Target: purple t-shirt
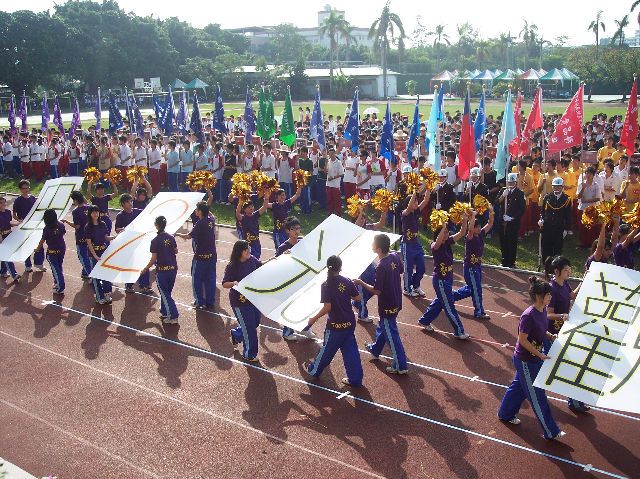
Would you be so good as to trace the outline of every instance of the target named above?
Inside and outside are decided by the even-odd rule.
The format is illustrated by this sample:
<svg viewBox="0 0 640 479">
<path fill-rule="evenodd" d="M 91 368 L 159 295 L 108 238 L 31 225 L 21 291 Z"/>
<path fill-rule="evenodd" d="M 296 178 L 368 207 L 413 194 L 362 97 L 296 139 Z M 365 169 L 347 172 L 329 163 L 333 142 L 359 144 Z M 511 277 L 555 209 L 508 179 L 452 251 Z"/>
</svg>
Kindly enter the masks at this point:
<svg viewBox="0 0 640 479">
<path fill-rule="evenodd" d="M 327 327 L 329 329 L 344 331 L 347 330 L 354 330 L 356 324 L 351 299 L 359 294 L 357 289 L 351 280 L 342 276 L 338 275 L 322 283 L 321 288 L 321 294 L 320 303 L 331 303 L 331 309 L 328 314 Z"/>
<path fill-rule="evenodd" d="M 288 216 L 291 209 L 291 203 L 290 199 L 286 199 L 282 204 L 276 202 L 272 203 L 272 207 L 273 227 L 274 231 L 282 232 L 284 229 L 284 224 Z"/>
<path fill-rule="evenodd" d="M 125 228 L 140 214 L 140 210 L 133 209 L 129 212 L 123 210 L 119 212 L 116 216 L 115 221 L 115 229 L 117 230 Z"/>
<path fill-rule="evenodd" d="M 419 243 L 418 237 L 419 225 L 419 214 L 418 209 L 406 215 L 402 215 L 402 242 L 407 243 Z"/>
<path fill-rule="evenodd" d="M 527 338 L 540 353 L 543 347 L 543 342 L 546 336 L 547 329 L 548 325 L 546 308 L 541 312 L 532 306 L 529 306 L 522 314 L 519 321 L 518 329 L 518 333 L 522 332 L 527 334 Z M 517 340 L 514 355 L 521 360 L 526 362 L 539 361 L 541 360 L 534 356 L 528 351 Z"/>
<path fill-rule="evenodd" d="M 452 245 L 456 242 L 450 237 L 441 244 L 441 245 L 437 250 L 431 247 L 434 267 L 434 279 L 453 279 L 453 256 Z"/>
<path fill-rule="evenodd" d="M 631 269 L 635 268 L 634 267 L 633 249 L 629 246 L 625 248 L 622 243 L 618 243 L 613 249 L 613 256 L 615 265 Z"/>
<path fill-rule="evenodd" d="M 194 241 L 194 255 L 196 259 L 205 260 L 212 259 L 217 262 L 217 255 L 215 233 L 215 218 L 211 216 L 200 219 L 196 222 L 190 234 Z"/>
<path fill-rule="evenodd" d="M 485 242 L 485 233 L 481 230 L 479 234 L 470 239 L 465 235 L 465 251 L 464 262 L 465 266 L 472 267 L 481 265 Z"/>
<path fill-rule="evenodd" d="M 85 243 L 84 234 L 85 225 L 87 224 L 88 218 L 87 211 L 89 207 L 87 204 L 82 204 L 74 209 L 72 213 L 73 224 L 78 227 L 75 230 L 75 235 L 76 245 L 83 244 Z"/>
<path fill-rule="evenodd" d="M 66 248 L 64 237 L 66 230 L 64 224 L 58 221 L 58 222 L 55 228 L 51 228 L 48 226 L 44 226 L 42 234 L 42 238 L 47 244 L 47 254 L 52 255 L 64 255 Z"/>
<path fill-rule="evenodd" d="M 141 211 L 148 205 L 149 201 L 148 199 L 142 200 L 142 201 L 135 199 L 132 200 L 132 205 L 134 209 L 134 211 L 135 209 L 139 215 L 140 210 Z"/>
<path fill-rule="evenodd" d="M 287 251 L 291 249 L 293 246 L 289 241 L 290 240 L 287 240 L 278 247 L 275 256 L 277 257 L 283 254 Z"/>
<path fill-rule="evenodd" d="M 11 232 L 11 227 L 12 213 L 10 209 L 6 209 L 2 212 L 0 212 L 0 233 L 3 239 L 7 237 Z"/>
<path fill-rule="evenodd" d="M 255 205 L 256 205 L 259 199 L 258 195 L 254 193 L 250 195 L 249 200 L 251 202 Z M 239 201 L 239 199 L 237 196 L 233 196 L 231 201 L 231 205 L 236 209 Z M 241 228 L 241 226 L 240 222 L 237 218 L 237 215 L 236 217 L 236 226 L 237 228 Z"/>
<path fill-rule="evenodd" d="M 570 310 L 570 304 L 572 291 L 567 281 L 561 286 L 554 280 L 550 281 L 551 291 L 551 300 L 549 304 L 549 308 L 553 308 L 555 314 L 568 314 Z M 548 331 L 556 335 L 560 330 L 563 324 L 562 320 L 554 320 L 548 319 Z"/>
<path fill-rule="evenodd" d="M 108 210 L 109 206 L 108 205 L 113 197 L 110 193 L 101 197 L 93 196 L 91 198 L 91 203 L 99 208 L 100 216 L 108 216 Z"/>
<path fill-rule="evenodd" d="M 157 271 L 172 271 L 177 270 L 177 261 L 175 252 L 177 245 L 174 237 L 166 232 L 158 233 L 156 237 L 152 239 L 150 246 L 150 252 L 157 254 L 156 267 Z"/>
<path fill-rule="evenodd" d="M 402 308 L 402 285 L 401 276 L 404 271 L 402 261 L 397 253 L 390 253 L 380 260 L 375 271 L 375 280 L 374 289 L 380 291 L 378 298 L 378 310 L 381 317 L 387 318 L 396 316 Z"/>
<path fill-rule="evenodd" d="M 599 261 L 595 259 L 594 255 L 592 255 L 588 257 L 585 263 L 584 269 L 587 271 L 589 270 L 590 266 L 593 262 L 607 263 L 609 262 L 608 257 L 606 261 L 602 261 L 602 260 Z"/>
<path fill-rule="evenodd" d="M 23 220 L 27 215 L 36 201 L 35 196 L 29 195 L 28 197 L 18 196 L 14 201 L 13 206 L 13 210 L 19 219 Z"/>
<path fill-rule="evenodd" d="M 91 240 L 94 250 L 99 258 L 106 249 L 109 244 L 106 238 L 108 234 L 108 229 L 106 225 L 103 221 L 99 221 L 97 225 L 92 225 L 91 223 L 87 223 L 85 227 L 84 237 L 89 240 Z"/>
<path fill-rule="evenodd" d="M 251 243 L 259 243 L 259 219 L 260 215 L 259 211 L 255 211 L 250 215 L 242 214 L 241 225 L 242 230 L 245 240 Z"/>
<path fill-rule="evenodd" d="M 251 255 L 246 261 L 242 262 L 228 263 L 225 270 L 222 282 L 230 282 L 235 281 L 239 282 L 263 264 L 258 259 Z M 230 289 L 229 294 L 230 303 L 232 307 L 237 307 L 246 306 L 251 304 L 246 298 L 237 291 L 233 289 Z"/>
</svg>

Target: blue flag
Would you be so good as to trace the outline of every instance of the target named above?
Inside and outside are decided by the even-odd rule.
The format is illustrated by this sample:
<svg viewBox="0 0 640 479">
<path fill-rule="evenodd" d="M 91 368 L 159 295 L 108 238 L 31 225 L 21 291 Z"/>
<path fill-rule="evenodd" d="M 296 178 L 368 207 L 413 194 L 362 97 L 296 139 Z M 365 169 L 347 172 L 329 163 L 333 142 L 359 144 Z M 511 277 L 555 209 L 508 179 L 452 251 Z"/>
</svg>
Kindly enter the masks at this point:
<svg viewBox="0 0 640 479">
<path fill-rule="evenodd" d="M 189 128 L 194 132 L 198 140 L 199 144 L 205 145 L 204 137 L 202 120 L 200 112 L 199 105 L 197 97 L 197 93 L 194 89 L 193 107 L 190 124 Z"/>
<path fill-rule="evenodd" d="M 13 95 L 12 95 L 10 99 L 10 102 L 8 114 L 8 120 L 10 127 L 10 132 L 12 135 L 16 133 L 16 120 L 15 103 L 15 99 Z"/>
<path fill-rule="evenodd" d="M 164 106 L 161 102 L 159 98 L 154 94 L 152 96 L 152 102 L 157 123 L 159 124 L 161 118 L 164 110 Z"/>
<path fill-rule="evenodd" d="M 125 88 L 125 99 L 126 97 L 125 104 L 126 116 L 128 120 L 129 124 L 129 129 L 131 133 L 136 133 L 136 127 L 133 116 L 132 106 L 130 98 L 130 96 L 127 90 Z"/>
<path fill-rule="evenodd" d="M 497 180 L 505 178 L 509 153 L 509 145 L 516 136 L 514 109 L 510 99 L 512 99 L 510 90 L 508 90 L 501 128 L 499 138 L 494 166 Z"/>
<path fill-rule="evenodd" d="M 444 99 L 445 87 L 443 83 L 440 87 L 438 94 L 438 116 L 437 120 L 439 121 L 443 121 L 444 119 Z"/>
<path fill-rule="evenodd" d="M 48 103 L 46 95 L 43 97 L 42 104 L 42 114 L 41 131 L 45 132 L 48 128 L 48 127 L 50 116 L 48 105 Z"/>
<path fill-rule="evenodd" d="M 326 150 L 326 143 L 324 131 L 324 124 L 320 100 L 320 93 L 319 88 L 316 88 L 316 94 L 315 101 L 310 123 L 310 138 L 316 140 L 321 150 Z"/>
<path fill-rule="evenodd" d="M 185 93 L 184 91 L 180 93 L 180 103 L 176 119 L 177 129 L 181 134 L 185 134 L 187 131 L 187 110 Z"/>
<path fill-rule="evenodd" d="M 474 135 L 475 145 L 476 151 L 481 151 L 482 144 L 482 140 L 484 133 L 486 125 L 485 100 L 485 93 L 483 89 L 476 117 L 474 123 Z"/>
<path fill-rule="evenodd" d="M 79 106 L 77 98 L 74 98 L 74 108 L 73 112 L 72 119 L 69 131 L 69 139 L 73 138 L 77 129 L 81 125 L 80 118 Z"/>
<path fill-rule="evenodd" d="M 428 121 L 425 142 L 426 150 L 428 153 L 429 164 L 432 165 L 434 170 L 437 171 L 440 169 L 440 152 L 438 136 L 438 119 L 440 115 L 439 107 L 440 109 L 439 95 L 435 89 Z"/>
<path fill-rule="evenodd" d="M 101 125 L 101 101 L 100 88 L 98 88 L 98 93 L 95 106 L 94 116 L 96 120 L 96 124 L 95 129 L 98 132 L 100 132 L 102 128 Z"/>
<path fill-rule="evenodd" d="M 357 151 L 359 147 L 359 110 L 358 93 L 358 89 L 356 88 L 353 99 L 349 116 L 346 127 L 344 131 L 344 138 L 351 141 L 351 151 Z"/>
<path fill-rule="evenodd" d="M 61 108 L 60 108 L 58 96 L 56 95 L 54 100 L 53 121 L 54 125 L 59 129 L 61 135 L 64 136 L 64 132 L 65 132 L 63 123 L 62 119 Z"/>
<path fill-rule="evenodd" d="M 135 95 L 132 93 L 131 97 L 132 99 L 131 109 L 133 114 L 133 119 L 129 122 L 135 125 L 135 131 L 139 137 L 144 137 L 144 123 L 142 115 L 138 105 L 135 99 Z"/>
<path fill-rule="evenodd" d="M 381 137 L 380 142 L 380 155 L 386 158 L 391 162 L 394 160 L 394 150 L 393 127 L 390 108 L 390 103 L 388 99 L 387 104 L 386 113 L 383 121 Z"/>
<path fill-rule="evenodd" d="M 216 86 L 216 92 L 214 102 L 214 109 L 212 121 L 212 128 L 222 133 L 227 133 L 224 108 L 219 83 Z"/>
<path fill-rule="evenodd" d="M 26 97 L 24 94 L 21 99 L 18 114 L 21 120 L 21 132 L 28 132 L 28 127 L 27 122 L 28 110 Z"/>
<path fill-rule="evenodd" d="M 253 140 L 253 136 L 256 131 L 256 119 L 255 114 L 252 108 L 251 101 L 251 95 L 248 86 L 246 92 L 246 97 L 244 113 L 243 117 L 245 124 L 245 144 L 251 144 Z"/>
<path fill-rule="evenodd" d="M 416 102 L 414 112 L 413 121 L 410 132 L 409 139 L 407 145 L 407 150 L 409 158 L 411 158 L 416 140 L 419 138 L 420 132 L 419 102 L 419 98 Z"/>
<path fill-rule="evenodd" d="M 109 96 L 109 128 L 108 130 L 111 135 L 117 132 L 117 130 L 123 127 L 123 122 L 122 117 L 120 112 L 114 95 L 110 91 Z"/>
<path fill-rule="evenodd" d="M 166 135 L 171 135 L 173 132 L 173 126 L 175 114 L 174 110 L 174 106 L 171 88 L 170 86 L 165 101 L 164 109 L 160 110 L 160 115 L 158 118 L 158 123 L 159 127 L 163 129 Z"/>
</svg>

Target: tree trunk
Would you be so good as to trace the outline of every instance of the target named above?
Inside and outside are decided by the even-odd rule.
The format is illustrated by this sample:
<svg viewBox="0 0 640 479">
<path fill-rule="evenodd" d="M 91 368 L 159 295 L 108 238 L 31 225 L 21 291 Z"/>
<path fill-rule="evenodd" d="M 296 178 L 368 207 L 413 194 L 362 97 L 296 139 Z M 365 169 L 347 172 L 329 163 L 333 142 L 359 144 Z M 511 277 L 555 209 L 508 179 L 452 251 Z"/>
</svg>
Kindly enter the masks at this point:
<svg viewBox="0 0 640 479">
<path fill-rule="evenodd" d="M 387 77 L 387 52 L 388 44 L 386 40 L 383 45 L 382 52 L 382 58 L 383 80 L 383 94 L 385 100 L 388 96 Z"/>
<path fill-rule="evenodd" d="M 334 92 L 333 87 L 334 65 L 334 51 L 332 47 L 330 50 L 330 95 L 333 97 Z M 331 42 L 331 46 L 333 46 L 333 42 Z"/>
</svg>

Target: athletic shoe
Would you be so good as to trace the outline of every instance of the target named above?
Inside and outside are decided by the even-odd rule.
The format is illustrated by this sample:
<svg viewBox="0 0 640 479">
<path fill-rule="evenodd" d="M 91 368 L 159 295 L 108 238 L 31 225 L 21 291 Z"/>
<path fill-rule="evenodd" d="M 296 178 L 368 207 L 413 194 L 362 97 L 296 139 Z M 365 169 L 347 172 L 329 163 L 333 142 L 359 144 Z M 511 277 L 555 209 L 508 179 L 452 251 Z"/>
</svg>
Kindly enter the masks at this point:
<svg viewBox="0 0 640 479">
<path fill-rule="evenodd" d="M 420 293 L 416 289 L 412 289 L 411 294 L 410 292 L 410 297 L 417 298 L 417 297 L 421 297 Z"/>
<path fill-rule="evenodd" d="M 134 291 L 134 290 L 133 286 L 125 286 L 125 292 L 128 293 L 133 293 Z"/>
<path fill-rule="evenodd" d="M 259 358 L 258 357 L 250 358 L 252 359 L 242 356 L 242 359 L 248 362 L 253 363 L 259 362 Z"/>
<path fill-rule="evenodd" d="M 2 278 L 9 278 L 10 274 L 9 276 L 9 273 L 4 273 L 0 276 L 2 276 Z"/>
<path fill-rule="evenodd" d="M 109 302 L 106 298 L 104 299 L 95 301 L 99 304 L 102 305 L 110 304 L 109 303 Z"/>
<path fill-rule="evenodd" d="M 32 272 L 32 267 L 27 267 L 26 269 L 25 267 L 25 272 L 28 273 Z"/>
<path fill-rule="evenodd" d="M 413 292 L 410 290 L 403 289 L 403 294 L 407 296 L 412 297 L 413 293 L 412 295 Z"/>
<path fill-rule="evenodd" d="M 232 333 L 230 333 L 230 341 L 234 349 L 236 349 L 237 346 L 240 342 L 235 339 Z"/>
<path fill-rule="evenodd" d="M 371 318 L 367 317 L 363 318 L 358 318 L 358 322 L 359 321 L 363 323 L 373 323 L 373 320 Z"/>
<path fill-rule="evenodd" d="M 283 334 L 283 339 L 287 341 L 291 341 L 293 342 L 298 341 L 299 338 L 297 337 L 296 333 L 290 333 L 292 334 L 284 335 Z"/>
<path fill-rule="evenodd" d="M 317 377 L 312 375 L 309 371 L 311 364 L 309 361 L 305 361 L 304 363 L 303 361 L 303 370 L 305 374 L 309 377 L 313 379 L 316 379 Z"/>
<path fill-rule="evenodd" d="M 491 319 L 489 315 L 485 314 L 481 314 L 483 315 L 475 316 L 475 319 L 485 320 L 489 320 Z"/>
<path fill-rule="evenodd" d="M 586 405 L 581 406 L 569 405 L 569 409 L 575 412 L 583 413 L 588 411 L 591 409 L 590 406 Z"/>
<path fill-rule="evenodd" d="M 365 349 L 370 353 L 374 360 L 378 360 L 379 358 L 379 356 L 372 353 L 371 350 L 372 344 L 368 343 L 365 343 Z"/>
<path fill-rule="evenodd" d="M 355 385 L 349 382 L 348 378 L 342 378 L 341 381 L 343 384 L 352 387 L 361 387 L 361 385 Z"/>
<path fill-rule="evenodd" d="M 13 279 L 14 283 L 20 283 L 21 279 L 21 275 L 17 275 L 13 277 Z"/>
<path fill-rule="evenodd" d="M 559 433 L 554 436 L 549 439 L 551 440 L 559 440 L 566 436 L 566 432 L 562 431 L 559 432 Z"/>
<path fill-rule="evenodd" d="M 390 366 L 386 368 L 386 371 L 390 374 L 406 375 L 408 372 L 408 370 L 404 369 L 405 370 L 396 369 L 395 367 L 391 366 Z"/>
<path fill-rule="evenodd" d="M 310 330 L 304 330 L 297 334 L 304 337 L 307 339 L 314 340 L 318 337 L 317 336 L 313 331 L 309 329 Z"/>
<path fill-rule="evenodd" d="M 417 295 L 417 296 L 424 297 L 426 296 L 426 293 L 420 288 L 415 288 L 414 290 L 413 288 L 413 293 Z"/>
<path fill-rule="evenodd" d="M 469 339 L 470 336 L 466 333 L 463 333 L 459 335 L 454 335 L 455 338 L 461 340 L 465 340 Z"/>
<path fill-rule="evenodd" d="M 517 416 L 510 420 L 508 420 L 500 419 L 503 420 L 505 422 L 509 423 L 513 425 L 518 425 L 522 422 L 521 421 Z"/>
<path fill-rule="evenodd" d="M 196 305 L 195 307 L 194 305 L 194 309 L 199 310 L 204 310 L 207 308 L 203 305 Z"/>
<path fill-rule="evenodd" d="M 168 319 L 168 316 L 164 315 L 161 314 L 159 317 L 161 320 L 165 320 Z"/>
<path fill-rule="evenodd" d="M 144 287 L 140 290 L 145 293 L 152 293 L 153 291 L 154 290 L 150 287 Z"/>
<path fill-rule="evenodd" d="M 46 272 L 47 270 L 47 268 L 43 266 L 38 266 L 36 265 L 35 267 L 37 272 Z"/>
<path fill-rule="evenodd" d="M 424 331 L 431 332 L 435 331 L 435 330 L 431 324 L 425 324 L 419 323 L 422 324 L 422 328 Z"/>
<path fill-rule="evenodd" d="M 82 280 L 88 280 L 90 279 L 88 275 L 82 274 L 81 277 Z"/>
<path fill-rule="evenodd" d="M 178 318 L 167 318 L 166 320 L 165 318 L 165 323 L 168 324 L 178 324 Z"/>
</svg>

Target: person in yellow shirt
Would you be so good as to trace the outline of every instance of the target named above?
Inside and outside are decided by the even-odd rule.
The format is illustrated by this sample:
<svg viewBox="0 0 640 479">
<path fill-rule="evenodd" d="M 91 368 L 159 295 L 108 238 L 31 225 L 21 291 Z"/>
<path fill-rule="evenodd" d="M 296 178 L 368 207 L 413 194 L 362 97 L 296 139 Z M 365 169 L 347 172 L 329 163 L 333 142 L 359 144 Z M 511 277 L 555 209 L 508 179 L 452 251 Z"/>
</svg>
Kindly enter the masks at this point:
<svg viewBox="0 0 640 479">
<path fill-rule="evenodd" d="M 536 190 L 531 176 L 528 172 L 527 161 L 526 159 L 520 159 L 514 167 L 516 168 L 517 178 L 516 187 L 524 192 L 526 204 L 524 215 L 522 216 L 518 234 L 520 238 L 528 235 L 531 212 L 531 206 L 528 200 L 529 196 Z"/>
<path fill-rule="evenodd" d="M 527 210 L 529 215 L 527 223 L 527 234 L 533 234 L 538 227 L 538 220 L 540 215 L 539 196 L 537 186 L 542 175 L 541 172 L 542 159 L 538 157 L 532 161 L 530 168 L 527 168 L 527 172 L 531 179 L 533 188 L 527 198 L 528 202 Z"/>
<path fill-rule="evenodd" d="M 620 158 L 621 156 L 626 155 L 626 146 L 625 146 L 618 142 L 616 151 L 611 155 L 611 159 L 613 160 L 615 166 L 619 165 Z"/>
<path fill-rule="evenodd" d="M 571 170 L 570 166 L 572 161 L 568 158 L 563 158 L 557 166 L 557 174 L 563 181 L 563 192 L 568 196 L 572 203 L 571 211 L 573 208 L 573 203 L 577 203 L 575 199 L 577 192 L 577 178 Z M 571 213 L 569 220 L 567 234 L 572 235 L 573 216 Z"/>
<path fill-rule="evenodd" d="M 613 147 L 613 138 L 610 136 L 605 139 L 605 146 L 601 147 L 598 151 L 597 156 L 598 166 L 598 170 L 603 170 L 603 164 L 604 160 L 612 158 L 612 154 L 616 152 L 616 148 Z"/>
<path fill-rule="evenodd" d="M 632 166 L 629 170 L 629 179 L 624 182 L 621 187 L 621 195 L 625 203 L 625 208 L 626 212 L 630 212 L 639 201 L 640 203 L 640 183 L 639 179 L 640 175 L 640 168 L 637 166 Z"/>
<path fill-rule="evenodd" d="M 570 175 L 569 181 L 571 182 L 572 188 L 565 193 L 573 199 L 571 222 L 572 228 L 580 220 L 579 215 L 580 213 L 577 207 L 577 189 L 578 181 L 582 173 L 583 167 L 581 161 L 581 157 L 579 153 L 575 153 L 572 157 L 571 165 L 569 169 Z"/>
<path fill-rule="evenodd" d="M 537 184 L 537 191 L 539 195 L 538 205 L 542 204 L 542 201 L 546 195 L 552 192 L 552 180 L 558 176 L 555 170 L 556 170 L 557 163 L 555 159 L 547 159 L 543 164 L 543 169 L 544 173 L 540 177 L 540 178 Z"/>
</svg>

